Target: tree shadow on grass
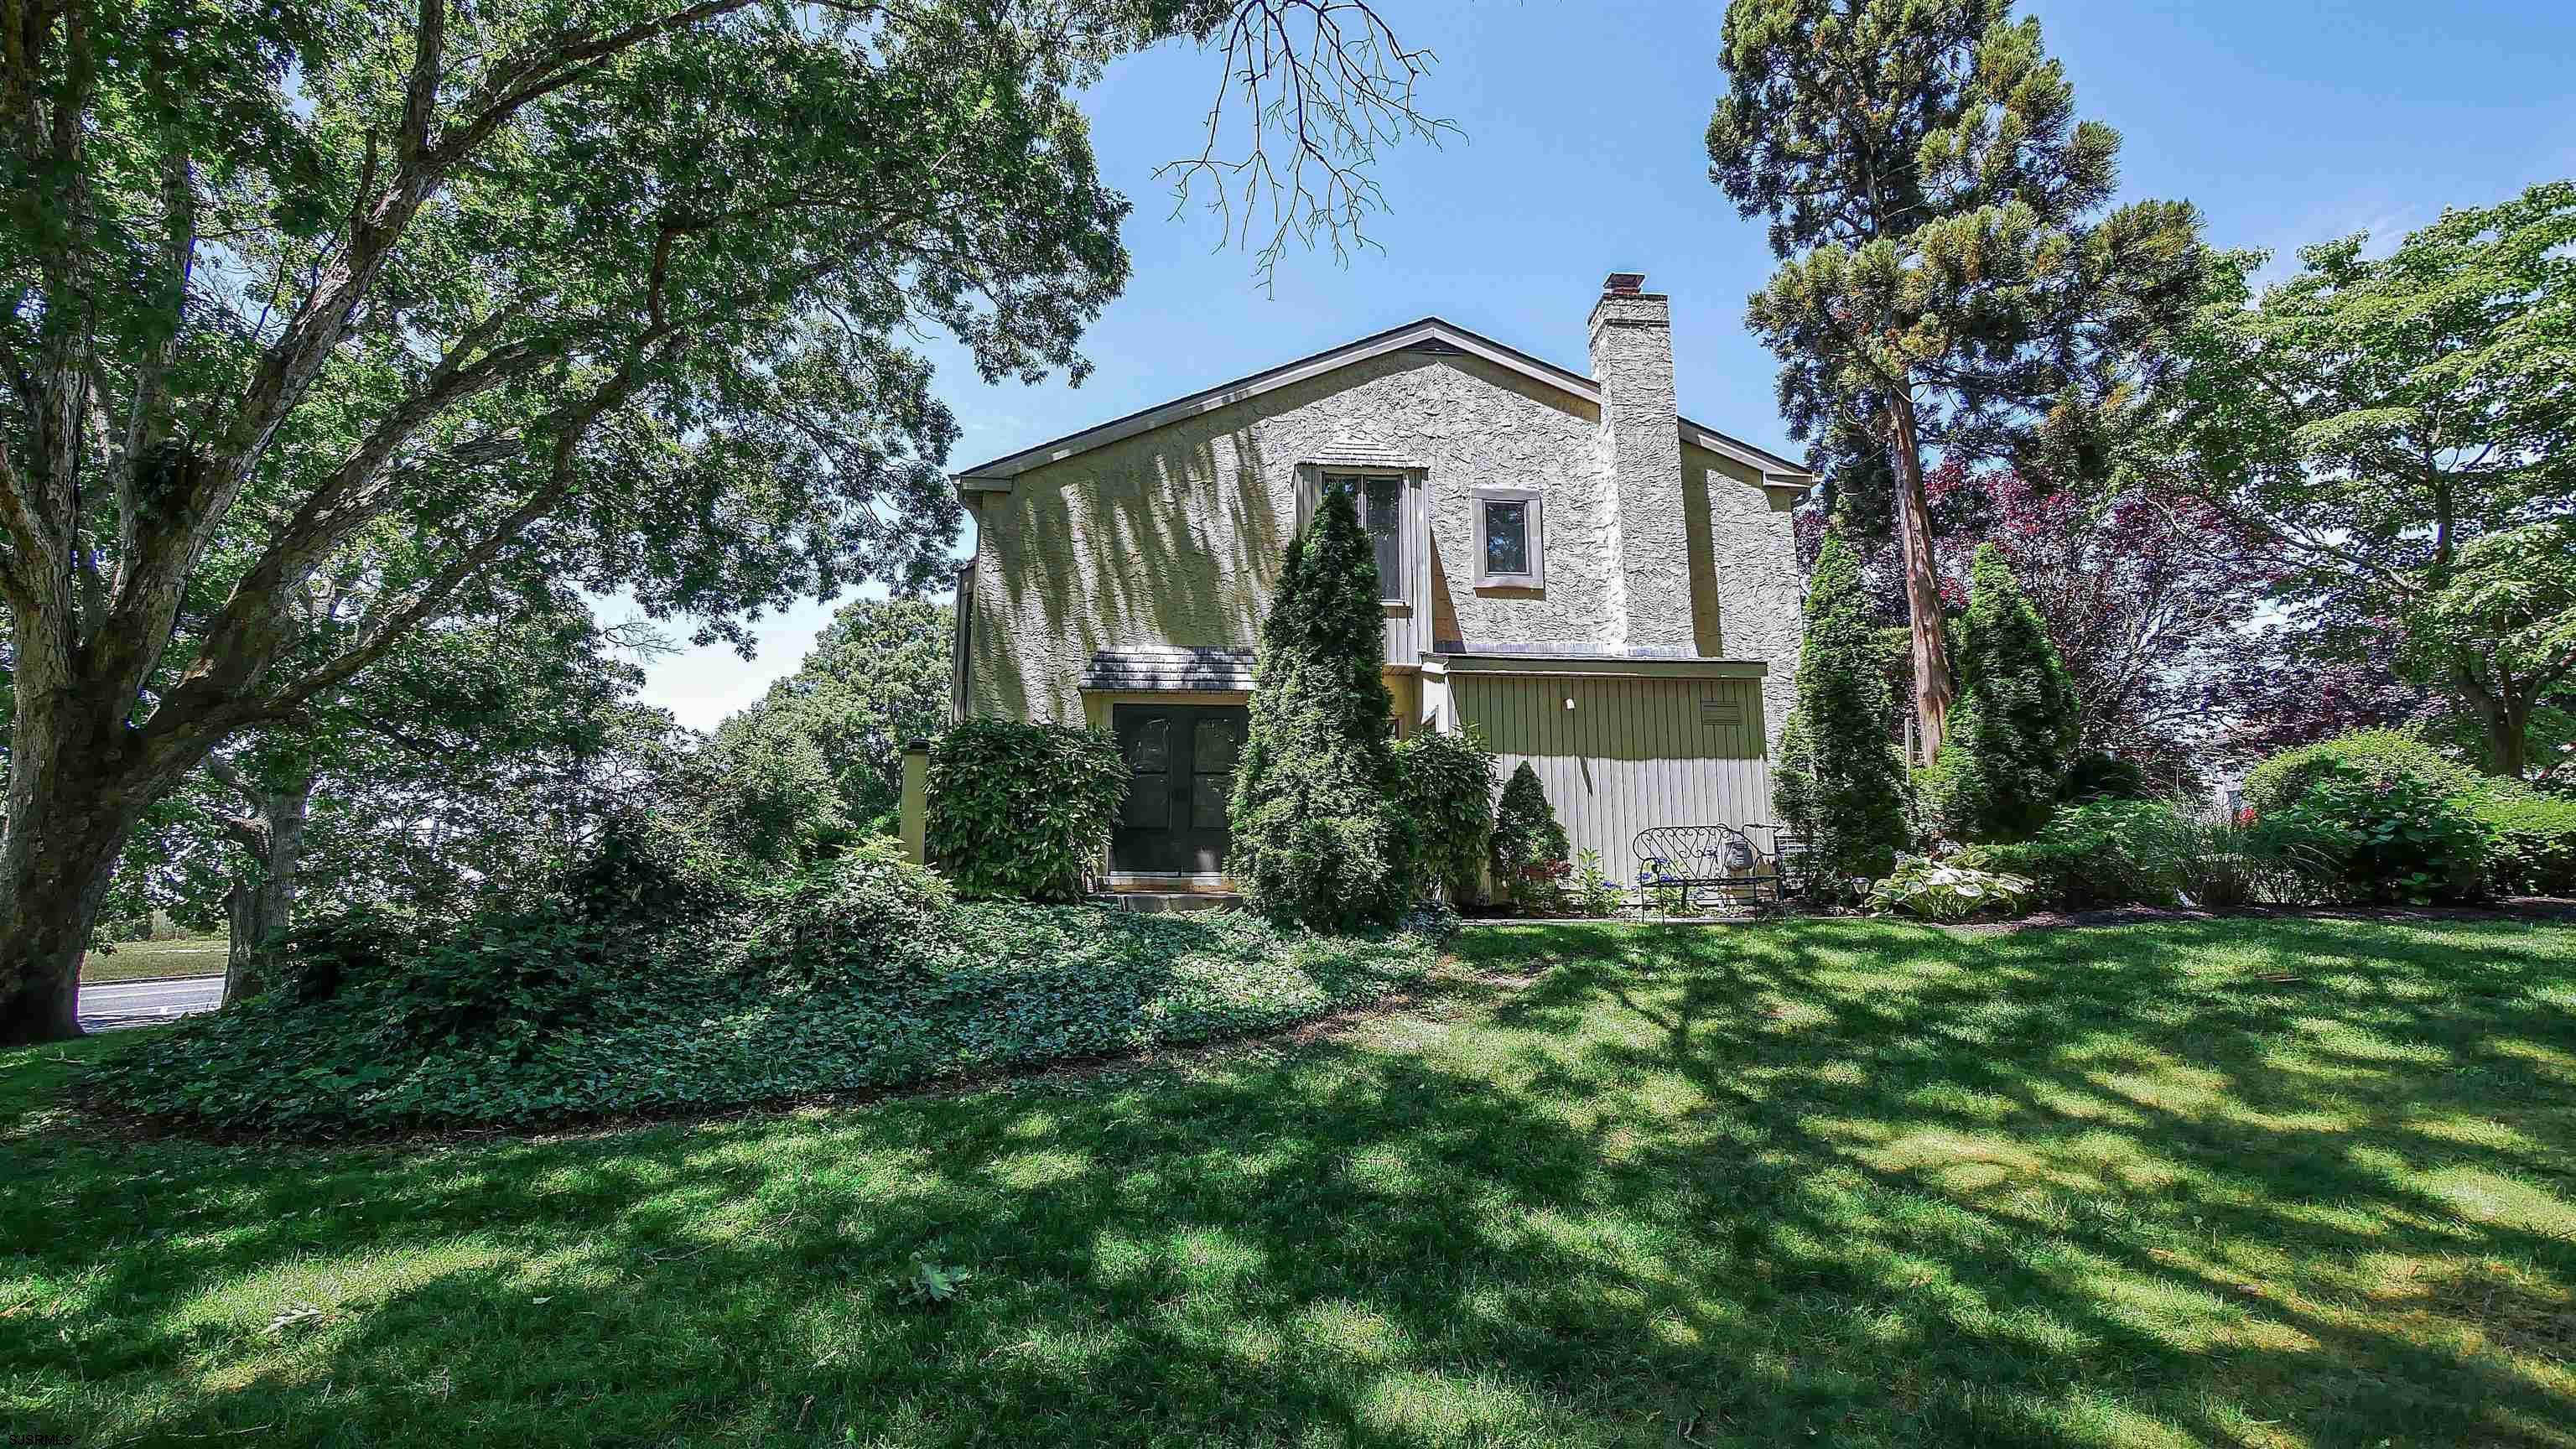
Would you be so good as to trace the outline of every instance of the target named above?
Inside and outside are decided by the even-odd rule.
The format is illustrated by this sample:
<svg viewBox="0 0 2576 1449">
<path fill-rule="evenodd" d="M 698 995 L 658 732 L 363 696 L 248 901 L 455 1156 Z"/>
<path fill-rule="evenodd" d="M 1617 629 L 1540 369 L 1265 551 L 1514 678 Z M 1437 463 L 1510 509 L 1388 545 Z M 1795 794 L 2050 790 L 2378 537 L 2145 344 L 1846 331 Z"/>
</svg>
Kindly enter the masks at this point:
<svg viewBox="0 0 2576 1449">
<path fill-rule="evenodd" d="M 2568 1286 L 2576 1280 L 2576 1049 L 2568 949 L 2502 928 L 2420 933 L 2363 925 L 2178 925 L 1981 938 L 1856 922 L 1726 931 L 1515 928 L 1470 932 L 1452 993 L 1349 1040 L 946 1097 L 571 1138 L 341 1150 L 98 1140 L 75 1120 L 23 1117 L 0 1143 L 0 1217 L 13 1243 L 0 1304 L 10 1430 L 107 1441 L 229 1434 L 273 1443 L 1109 1443 L 2566 1444 L 2572 1433 Z M 916 1303 L 901 1286 L 916 1258 L 974 1274 L 952 1305 Z"/>
</svg>

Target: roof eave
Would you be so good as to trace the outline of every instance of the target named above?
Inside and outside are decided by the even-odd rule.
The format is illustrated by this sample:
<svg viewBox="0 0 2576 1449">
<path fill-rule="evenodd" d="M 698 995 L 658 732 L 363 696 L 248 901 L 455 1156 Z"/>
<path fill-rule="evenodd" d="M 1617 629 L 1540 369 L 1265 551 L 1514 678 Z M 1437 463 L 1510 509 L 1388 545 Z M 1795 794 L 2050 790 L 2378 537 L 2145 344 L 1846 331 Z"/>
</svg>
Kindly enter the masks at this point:
<svg viewBox="0 0 2576 1449">
<path fill-rule="evenodd" d="M 1434 316 L 1421 319 L 1102 423 L 951 474 L 951 483 L 960 493 L 1009 491 L 1020 474 L 1367 359 L 1434 341 L 1448 345 L 1598 406 L 1600 393 L 1596 382 Z M 1764 487 L 1810 487 L 1815 479 L 1796 464 L 1685 418 L 1677 419 L 1682 439 L 1759 471 Z"/>
</svg>

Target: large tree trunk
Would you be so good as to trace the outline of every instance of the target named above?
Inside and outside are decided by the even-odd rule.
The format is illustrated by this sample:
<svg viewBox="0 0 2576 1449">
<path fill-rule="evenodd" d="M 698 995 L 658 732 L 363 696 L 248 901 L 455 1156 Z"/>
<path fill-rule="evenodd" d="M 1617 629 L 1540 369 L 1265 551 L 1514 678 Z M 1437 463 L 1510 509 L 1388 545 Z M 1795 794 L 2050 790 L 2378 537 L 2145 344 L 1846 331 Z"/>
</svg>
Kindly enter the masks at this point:
<svg viewBox="0 0 2576 1449">
<path fill-rule="evenodd" d="M 1895 522 L 1902 553 L 1913 657 L 1916 708 L 1926 765 L 1937 760 L 1953 693 L 1926 493 L 1924 488 L 1919 431 L 1912 398 L 1901 389 L 1891 396 L 1890 411 L 1894 435 L 1892 451 L 1896 486 Z"/>
<path fill-rule="evenodd" d="M 77 1037 L 77 972 L 118 855 L 150 794 L 135 789 L 119 769 L 117 741 L 71 727 L 72 720 L 21 695 L 11 752 L 6 833 L 0 841 L 0 1046 Z"/>
<path fill-rule="evenodd" d="M 262 959 L 290 929 L 299 892 L 302 847 L 314 781 L 310 772 L 293 772 L 249 787 L 252 816 L 234 823 L 235 832 L 254 858 L 252 874 L 234 882 L 228 895 L 229 947 L 223 1001 L 226 1006 L 269 985 Z"/>
<path fill-rule="evenodd" d="M 2517 701 L 2503 703 L 2488 712 L 2486 721 L 2494 758 L 2500 775 L 2517 780 L 2524 779 L 2528 770 L 2527 741 L 2529 705 Z"/>
<path fill-rule="evenodd" d="M 2532 688 L 2514 689 L 2514 680 L 2498 671 L 2500 677 L 2491 686 L 2486 661 L 2472 651 L 2454 648 L 2447 656 L 2447 673 L 2453 694 L 2467 703 L 2486 729 L 2491 755 L 2497 774 L 2520 781 L 2528 769 L 2527 736 L 2532 698 L 2542 691 Z"/>
</svg>

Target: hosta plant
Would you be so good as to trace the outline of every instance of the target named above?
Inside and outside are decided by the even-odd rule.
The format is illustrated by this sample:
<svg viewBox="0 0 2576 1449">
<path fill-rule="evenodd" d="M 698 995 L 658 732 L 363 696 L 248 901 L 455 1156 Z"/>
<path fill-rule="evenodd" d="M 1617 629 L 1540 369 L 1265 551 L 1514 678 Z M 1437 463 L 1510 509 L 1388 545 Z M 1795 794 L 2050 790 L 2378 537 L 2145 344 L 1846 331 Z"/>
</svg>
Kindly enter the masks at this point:
<svg viewBox="0 0 2576 1449">
<path fill-rule="evenodd" d="M 1933 921 L 1956 922 L 1983 916 L 2019 916 L 2032 905 L 2035 884 L 2028 877 L 1979 869 L 1973 866 L 1937 861 L 1920 857 L 1907 857 L 1872 889 L 1865 904 L 1873 914 L 1888 915 L 1902 913 Z"/>
</svg>

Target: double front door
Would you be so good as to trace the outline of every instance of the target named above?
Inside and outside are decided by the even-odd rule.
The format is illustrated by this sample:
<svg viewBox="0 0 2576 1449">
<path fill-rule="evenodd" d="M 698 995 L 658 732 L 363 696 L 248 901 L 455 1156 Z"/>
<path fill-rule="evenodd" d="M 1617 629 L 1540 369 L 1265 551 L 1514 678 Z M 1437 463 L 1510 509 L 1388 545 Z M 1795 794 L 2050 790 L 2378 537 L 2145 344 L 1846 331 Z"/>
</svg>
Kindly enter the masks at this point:
<svg viewBox="0 0 2576 1449">
<path fill-rule="evenodd" d="M 1233 772 L 1247 729 L 1248 711 L 1240 705 L 1118 704 L 1112 710 L 1112 728 L 1132 775 L 1111 842 L 1112 871 L 1143 873 L 1217 873 L 1223 870 L 1229 838 L 1227 815 Z"/>
</svg>

